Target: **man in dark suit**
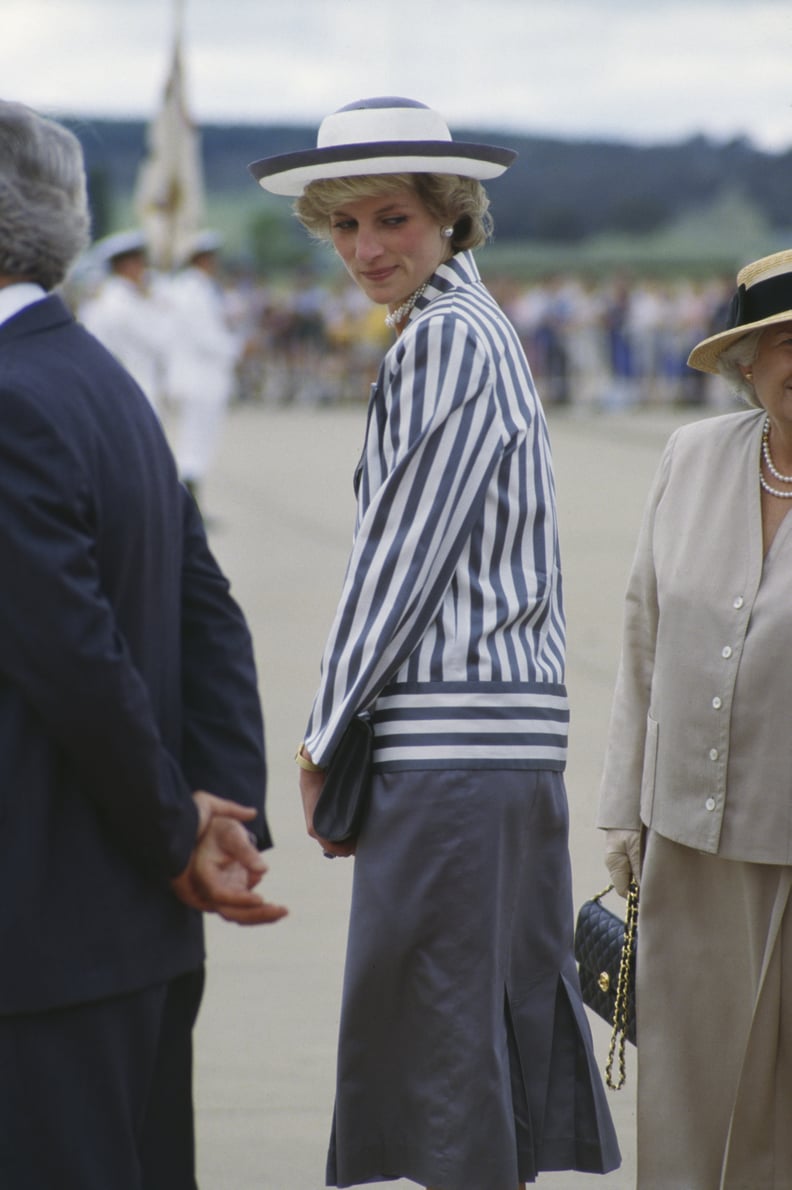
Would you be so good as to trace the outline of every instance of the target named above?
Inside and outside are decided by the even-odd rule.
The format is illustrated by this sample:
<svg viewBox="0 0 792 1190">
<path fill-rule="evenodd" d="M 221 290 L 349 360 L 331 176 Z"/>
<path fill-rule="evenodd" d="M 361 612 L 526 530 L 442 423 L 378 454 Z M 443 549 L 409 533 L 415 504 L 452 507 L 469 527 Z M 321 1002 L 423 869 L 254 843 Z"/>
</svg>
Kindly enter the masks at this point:
<svg viewBox="0 0 792 1190">
<path fill-rule="evenodd" d="M 136 383 L 90 334 L 76 323 L 54 290 L 88 240 L 88 221 L 82 152 L 71 132 L 19 105 L 0 101 L 0 1186 L 5 1190 L 194 1190 L 191 1031 L 200 1001 L 204 960 L 202 909 L 241 923 L 274 922 L 286 912 L 254 891 L 265 869 L 259 852 L 272 845 L 264 816 L 265 762 L 261 714 L 249 631 L 210 552 L 196 506 L 180 483 L 156 416 Z"/>
</svg>

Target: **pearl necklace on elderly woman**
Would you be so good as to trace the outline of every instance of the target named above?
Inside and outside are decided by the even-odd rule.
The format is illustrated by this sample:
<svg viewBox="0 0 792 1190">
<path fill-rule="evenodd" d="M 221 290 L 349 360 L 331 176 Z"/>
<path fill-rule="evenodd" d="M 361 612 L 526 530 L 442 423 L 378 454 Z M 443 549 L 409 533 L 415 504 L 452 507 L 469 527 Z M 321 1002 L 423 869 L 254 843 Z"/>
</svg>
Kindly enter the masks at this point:
<svg viewBox="0 0 792 1190">
<path fill-rule="evenodd" d="M 402 323 L 409 315 L 418 300 L 424 293 L 428 285 L 428 281 L 424 281 L 403 303 L 385 317 L 385 324 L 389 329 L 394 329 Z"/>
<path fill-rule="evenodd" d="M 786 476 L 777 470 L 771 456 L 769 444 L 770 419 L 766 418 L 762 434 L 762 456 L 769 472 L 775 479 L 785 483 L 792 484 L 792 476 Z M 770 486 L 764 478 L 760 465 L 759 477 L 762 488 L 769 494 L 784 499 L 792 499 L 792 491 L 780 491 Z"/>
</svg>

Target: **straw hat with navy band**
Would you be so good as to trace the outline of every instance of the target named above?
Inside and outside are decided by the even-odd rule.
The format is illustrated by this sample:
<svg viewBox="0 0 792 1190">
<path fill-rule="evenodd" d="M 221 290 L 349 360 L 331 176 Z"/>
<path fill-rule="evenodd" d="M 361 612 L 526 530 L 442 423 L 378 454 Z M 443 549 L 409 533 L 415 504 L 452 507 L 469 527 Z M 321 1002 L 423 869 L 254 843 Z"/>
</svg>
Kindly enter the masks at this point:
<svg viewBox="0 0 792 1190">
<path fill-rule="evenodd" d="M 704 340 L 693 349 L 688 360 L 689 366 L 710 373 L 718 373 L 718 359 L 723 350 L 751 331 L 787 321 L 792 322 L 792 250 L 784 250 L 756 261 L 744 267 L 737 275 L 738 288 L 732 301 L 727 329 Z"/>
<path fill-rule="evenodd" d="M 512 163 L 517 153 L 505 148 L 453 140 L 444 118 L 422 103 L 400 97 L 381 97 L 360 100 L 347 105 L 324 119 L 319 129 L 316 148 L 266 158 L 252 163 L 248 168 L 262 188 L 276 194 L 297 197 L 314 181 L 353 176 L 399 173 L 443 173 L 484 180 L 500 176 Z"/>
</svg>

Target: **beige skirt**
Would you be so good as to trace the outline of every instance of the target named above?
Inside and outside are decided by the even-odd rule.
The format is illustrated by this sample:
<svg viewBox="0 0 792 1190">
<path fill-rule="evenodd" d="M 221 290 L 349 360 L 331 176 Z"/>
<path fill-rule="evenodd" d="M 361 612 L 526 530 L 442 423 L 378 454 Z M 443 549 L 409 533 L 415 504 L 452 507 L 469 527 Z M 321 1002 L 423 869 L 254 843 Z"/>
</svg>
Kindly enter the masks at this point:
<svg viewBox="0 0 792 1190">
<path fill-rule="evenodd" d="M 792 1190 L 792 867 L 728 861 L 674 843 L 649 831 L 640 900 L 638 966 L 638 1190 Z"/>
</svg>

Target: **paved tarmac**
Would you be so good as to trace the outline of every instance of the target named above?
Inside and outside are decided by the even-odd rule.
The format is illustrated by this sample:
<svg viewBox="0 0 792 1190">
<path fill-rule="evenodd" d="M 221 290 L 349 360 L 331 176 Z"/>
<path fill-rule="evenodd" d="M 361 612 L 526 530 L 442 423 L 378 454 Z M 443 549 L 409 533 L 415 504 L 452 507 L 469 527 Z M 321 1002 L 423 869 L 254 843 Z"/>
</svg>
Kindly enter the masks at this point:
<svg viewBox="0 0 792 1190">
<path fill-rule="evenodd" d="M 304 833 L 293 754 L 302 734 L 317 680 L 319 657 L 341 584 L 355 511 L 350 478 L 362 443 L 365 419 L 363 406 L 289 409 L 240 404 L 232 410 L 204 501 L 212 545 L 251 624 L 256 643 L 269 752 L 269 817 L 276 844 L 264 885 L 271 898 L 288 904 L 291 915 L 278 925 L 247 930 L 212 919 L 208 922 L 208 984 L 196 1038 L 196 1088 L 199 1167 L 201 1190 L 321 1190 L 333 1099 L 334 1060 L 352 861 L 326 861 Z M 568 678 L 572 712 L 568 782 L 576 905 L 605 886 L 608 877 L 602 860 L 602 838 L 593 825 L 611 693 L 618 658 L 623 592 L 645 496 L 670 430 L 701 412 L 641 412 L 601 415 L 549 411 L 557 478 L 569 637 Z M 606 1177 L 567 1173 L 540 1175 L 538 1185 L 546 1190 L 627 1189 L 634 1185 L 635 1049 L 628 1047 L 626 1088 L 608 1094 L 622 1146 L 623 1168 Z M 601 1068 L 607 1057 L 609 1029 L 595 1018 L 592 1027 Z M 412 1183 L 397 1181 L 393 1190 L 406 1190 Z"/>
</svg>

